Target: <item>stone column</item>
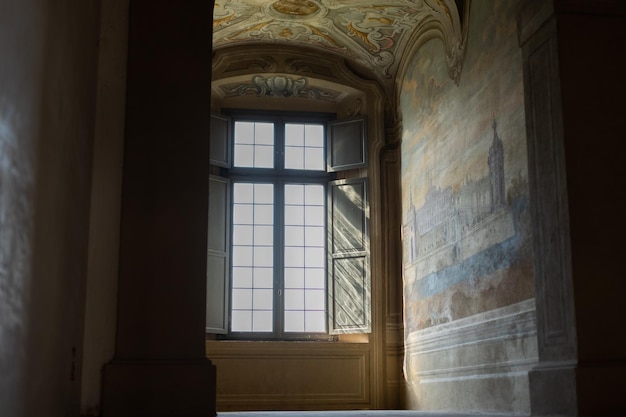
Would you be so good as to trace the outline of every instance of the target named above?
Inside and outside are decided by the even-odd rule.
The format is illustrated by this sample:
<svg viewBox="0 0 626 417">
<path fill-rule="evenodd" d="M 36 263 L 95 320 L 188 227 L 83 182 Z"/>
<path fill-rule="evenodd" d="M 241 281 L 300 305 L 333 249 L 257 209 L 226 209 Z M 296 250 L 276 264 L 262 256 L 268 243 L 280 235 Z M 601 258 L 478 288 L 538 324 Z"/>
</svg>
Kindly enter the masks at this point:
<svg viewBox="0 0 626 417">
<path fill-rule="evenodd" d="M 114 360 L 104 368 L 102 411 L 104 417 L 133 416 L 215 416 L 215 368 L 205 356 L 204 338 L 205 320 L 209 137 L 210 126 L 212 2 L 201 0 L 132 0 L 130 5 L 126 119 L 124 151 L 117 334 Z"/>
<path fill-rule="evenodd" d="M 620 51 L 626 43 L 626 5 L 618 1 L 592 2 L 527 0 L 520 3 L 518 25 L 523 56 L 530 184 L 533 222 L 539 358 L 538 366 L 529 374 L 532 415 L 623 415 L 626 410 L 620 389 L 626 355 L 626 336 L 611 323 L 623 323 L 624 309 L 620 307 L 626 288 L 621 264 L 624 230 L 623 221 L 616 211 L 619 193 L 614 185 L 623 183 L 623 136 L 623 101 L 626 94 L 622 76 L 626 71 L 626 59 Z"/>
</svg>

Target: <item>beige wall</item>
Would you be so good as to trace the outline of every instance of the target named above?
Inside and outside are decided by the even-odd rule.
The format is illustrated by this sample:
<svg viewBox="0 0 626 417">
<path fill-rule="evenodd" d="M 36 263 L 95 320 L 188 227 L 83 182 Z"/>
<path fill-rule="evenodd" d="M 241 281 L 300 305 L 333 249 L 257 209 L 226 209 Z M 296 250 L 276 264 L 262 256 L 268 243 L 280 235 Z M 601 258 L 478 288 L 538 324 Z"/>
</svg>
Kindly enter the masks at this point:
<svg viewBox="0 0 626 417">
<path fill-rule="evenodd" d="M 3 376 L 0 388 L 0 415 L 78 415 L 82 348 L 82 321 L 87 255 L 87 239 L 95 97 L 98 15 L 97 1 L 30 1 L 16 2 L 4 0 L 0 4 L 0 48 L 3 57 L 0 67 L 0 137 L 2 178 L 0 190 L 0 210 L 2 222 L 0 269 L 0 372 Z"/>
</svg>

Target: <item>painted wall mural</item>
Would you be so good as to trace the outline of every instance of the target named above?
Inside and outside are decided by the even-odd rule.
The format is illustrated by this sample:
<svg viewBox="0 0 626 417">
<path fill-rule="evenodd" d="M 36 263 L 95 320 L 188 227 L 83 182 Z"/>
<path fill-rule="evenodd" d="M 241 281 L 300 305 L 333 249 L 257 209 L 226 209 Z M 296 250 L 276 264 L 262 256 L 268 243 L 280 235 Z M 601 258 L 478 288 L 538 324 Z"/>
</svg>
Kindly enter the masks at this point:
<svg viewBox="0 0 626 417">
<path fill-rule="evenodd" d="M 517 43 L 513 1 L 473 2 L 472 22 L 481 24 L 471 24 L 465 66 L 458 86 L 448 78 L 446 65 L 441 58 L 441 41 L 429 41 L 415 56 L 403 83 L 401 102 L 404 127 L 402 149 L 403 222 L 405 314 L 406 329 L 409 333 L 519 302 L 533 297 L 532 256 L 530 237 L 521 54 Z"/>
</svg>

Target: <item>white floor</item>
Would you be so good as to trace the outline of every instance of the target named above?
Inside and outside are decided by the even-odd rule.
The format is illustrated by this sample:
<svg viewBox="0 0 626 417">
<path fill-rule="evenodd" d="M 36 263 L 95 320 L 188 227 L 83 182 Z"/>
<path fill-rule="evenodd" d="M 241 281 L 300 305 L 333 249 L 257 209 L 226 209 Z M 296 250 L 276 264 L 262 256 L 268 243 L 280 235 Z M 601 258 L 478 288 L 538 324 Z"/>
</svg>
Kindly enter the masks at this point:
<svg viewBox="0 0 626 417">
<path fill-rule="evenodd" d="M 472 413 L 445 413 L 412 411 L 390 410 L 358 410 L 356 411 L 309 411 L 305 412 L 301 411 L 290 411 L 236 412 L 222 412 L 218 413 L 218 417 L 479 417 L 509 417 L 512 415 L 496 414 Z"/>
</svg>

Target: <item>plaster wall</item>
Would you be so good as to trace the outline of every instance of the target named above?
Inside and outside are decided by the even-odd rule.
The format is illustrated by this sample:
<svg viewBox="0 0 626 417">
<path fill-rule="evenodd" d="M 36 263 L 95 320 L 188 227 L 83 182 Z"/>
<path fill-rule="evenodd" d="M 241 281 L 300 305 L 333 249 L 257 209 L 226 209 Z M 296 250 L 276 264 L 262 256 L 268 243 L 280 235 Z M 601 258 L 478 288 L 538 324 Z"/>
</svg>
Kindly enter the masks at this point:
<svg viewBox="0 0 626 417">
<path fill-rule="evenodd" d="M 530 411 L 527 372 L 537 359 L 532 251 L 530 227 L 522 64 L 515 23 L 515 1 L 472 2 L 465 64 L 457 86 L 448 76 L 442 45 L 438 40 L 430 41 L 416 52 L 402 83 L 401 106 L 403 125 L 402 152 L 403 269 L 405 308 L 405 370 L 408 381 L 409 406 L 414 409 L 512 412 L 521 413 Z"/>
<path fill-rule="evenodd" d="M 98 8 L 96 1 L 0 1 L 0 86 L 0 257 L 0 415 L 77 415 L 79 406 L 83 303 L 87 255 L 87 242 L 97 47 Z"/>
</svg>

